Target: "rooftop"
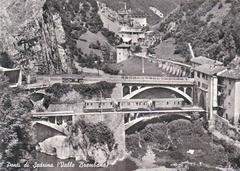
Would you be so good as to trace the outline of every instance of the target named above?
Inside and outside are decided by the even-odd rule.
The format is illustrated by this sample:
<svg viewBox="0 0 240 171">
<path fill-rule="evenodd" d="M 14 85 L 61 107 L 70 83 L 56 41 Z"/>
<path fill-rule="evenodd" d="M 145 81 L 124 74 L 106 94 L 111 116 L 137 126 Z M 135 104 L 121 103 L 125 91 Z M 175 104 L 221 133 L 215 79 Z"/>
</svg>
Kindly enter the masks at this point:
<svg viewBox="0 0 240 171">
<path fill-rule="evenodd" d="M 14 71 L 19 70 L 21 69 L 13 68 L 15 69 L 5 68 L 0 66 L 0 72 Z"/>
<path fill-rule="evenodd" d="M 200 65 L 207 64 L 219 64 L 217 65 L 221 64 L 219 65 L 224 64 L 222 62 L 211 59 L 203 56 L 198 56 L 200 57 L 196 57 L 192 59 L 191 60 L 192 63 L 196 63 Z"/>
<path fill-rule="evenodd" d="M 236 69 L 228 69 L 225 71 L 219 74 L 218 75 L 218 76 L 232 79 L 239 80 L 240 80 L 240 69 L 238 68 L 234 68 Z"/>
<path fill-rule="evenodd" d="M 130 48 L 131 46 L 129 44 L 123 43 L 115 47 L 118 48 Z"/>
<path fill-rule="evenodd" d="M 225 70 L 227 68 L 222 65 L 216 64 L 204 64 L 202 65 L 198 66 L 193 70 L 195 70 L 208 75 L 214 75 L 220 72 Z"/>
<path fill-rule="evenodd" d="M 218 76 L 227 78 L 239 80 L 240 78 L 240 57 L 236 56 L 228 65 L 227 70 L 219 74 L 218 75 Z"/>
<path fill-rule="evenodd" d="M 120 33 L 124 32 L 128 32 L 133 33 L 131 32 L 143 33 L 143 32 L 140 28 L 126 27 L 121 27 L 120 32 L 119 30 Z"/>
</svg>

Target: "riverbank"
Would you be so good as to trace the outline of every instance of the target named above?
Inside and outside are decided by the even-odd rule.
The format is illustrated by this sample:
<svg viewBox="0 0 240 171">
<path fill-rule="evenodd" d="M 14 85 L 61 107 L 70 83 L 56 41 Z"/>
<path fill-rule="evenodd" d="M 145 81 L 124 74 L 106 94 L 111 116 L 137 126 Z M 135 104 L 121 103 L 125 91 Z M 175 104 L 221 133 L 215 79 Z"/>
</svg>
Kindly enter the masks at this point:
<svg viewBox="0 0 240 171">
<path fill-rule="evenodd" d="M 126 136 L 126 143 L 127 149 L 131 155 L 131 160 L 137 164 L 139 168 L 144 168 L 137 171 L 144 171 L 144 169 L 149 169 L 152 171 L 156 170 L 156 168 L 160 170 L 159 167 L 164 168 L 164 170 L 174 171 L 178 169 L 200 171 L 216 171 L 231 170 L 229 166 L 232 166 L 232 160 L 235 156 L 236 159 L 236 153 L 235 153 L 229 149 L 219 141 L 212 137 L 203 127 L 203 123 L 199 120 L 192 122 L 185 120 L 180 119 L 180 120 L 173 121 L 168 123 L 159 123 L 146 126 L 145 128 L 138 133 L 131 134 Z"/>
</svg>

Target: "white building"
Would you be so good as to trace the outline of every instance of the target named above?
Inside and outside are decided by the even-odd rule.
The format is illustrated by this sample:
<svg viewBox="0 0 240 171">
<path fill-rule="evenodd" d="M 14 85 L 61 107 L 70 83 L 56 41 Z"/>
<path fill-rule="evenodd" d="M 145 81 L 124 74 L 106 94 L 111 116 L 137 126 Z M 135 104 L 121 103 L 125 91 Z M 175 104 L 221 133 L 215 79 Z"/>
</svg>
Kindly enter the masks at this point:
<svg viewBox="0 0 240 171">
<path fill-rule="evenodd" d="M 219 105 L 218 114 L 228 120 L 233 124 L 235 125 L 239 125 L 240 105 L 240 66 L 239 68 L 240 58 L 236 57 L 229 65 L 225 71 L 218 74 L 218 86 L 219 92 L 218 96 L 219 100 Z"/>
<path fill-rule="evenodd" d="M 9 80 L 11 88 L 12 87 L 14 87 L 22 85 L 22 73 L 21 69 L 16 69 L 18 68 L 13 69 L 5 68 L 0 66 L 0 75 L 1 73 L 4 74 Z"/>
<path fill-rule="evenodd" d="M 124 39 L 131 40 L 131 43 L 136 44 L 144 41 L 145 39 L 145 34 L 142 30 L 141 28 L 126 27 L 122 27 L 119 32 L 118 34 L 124 41 Z"/>
<path fill-rule="evenodd" d="M 228 67 L 223 66 L 220 62 L 211 63 L 214 62 L 208 59 L 204 62 L 204 58 L 199 58 L 202 60 L 194 60 L 194 78 L 196 82 L 197 86 L 197 94 L 199 105 L 205 109 L 208 113 L 207 118 L 208 120 L 213 121 L 214 115 L 218 115 L 224 118 L 234 125 L 239 125 L 240 117 L 240 73 L 239 62 L 235 65 L 230 64 Z M 205 64 L 200 65 L 201 61 Z M 240 63 L 240 58 L 238 60 Z"/>
<path fill-rule="evenodd" d="M 220 64 L 218 65 L 224 64 L 222 62 L 211 59 L 203 56 L 199 56 L 199 57 L 192 58 L 191 61 L 191 65 L 194 67 L 199 66 L 205 64 Z"/>
<path fill-rule="evenodd" d="M 131 46 L 128 44 L 123 44 L 119 45 L 115 48 L 117 48 L 117 63 L 119 63 L 125 60 L 127 60 L 131 53 L 130 48 Z"/>
<path fill-rule="evenodd" d="M 135 28 L 140 28 L 148 26 L 147 25 L 147 18 L 145 16 L 137 15 L 132 15 L 131 18 L 130 24 Z"/>
<path fill-rule="evenodd" d="M 215 64 L 204 64 L 194 68 L 194 78 L 196 82 L 197 86 L 197 98 L 200 106 L 204 108 L 207 112 L 207 118 L 208 120 L 212 120 L 213 114 L 217 114 L 218 100 L 217 102 L 218 88 L 218 79 L 217 74 L 220 73 L 225 70 L 225 67 L 223 65 Z"/>
</svg>

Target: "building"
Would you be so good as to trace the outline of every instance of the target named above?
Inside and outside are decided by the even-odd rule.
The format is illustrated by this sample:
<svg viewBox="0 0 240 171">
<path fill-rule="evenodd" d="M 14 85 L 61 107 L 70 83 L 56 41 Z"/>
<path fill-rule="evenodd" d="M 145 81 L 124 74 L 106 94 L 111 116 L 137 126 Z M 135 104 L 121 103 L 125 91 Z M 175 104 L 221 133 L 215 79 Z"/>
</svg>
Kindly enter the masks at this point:
<svg viewBox="0 0 240 171">
<path fill-rule="evenodd" d="M 207 119 L 211 121 L 213 116 L 213 114 L 217 114 L 218 101 L 217 97 L 218 93 L 218 79 L 217 74 L 223 72 L 226 68 L 222 65 L 220 65 L 215 63 L 213 64 L 205 64 L 197 66 L 194 69 L 194 78 L 196 82 L 197 86 L 197 98 L 200 106 L 206 110 L 207 112 L 206 120 Z"/>
<path fill-rule="evenodd" d="M 222 65 L 223 63 L 219 61 L 214 60 L 203 56 L 199 56 L 199 57 L 192 58 L 191 60 L 191 64 L 193 68 L 204 64 L 217 64 Z"/>
<path fill-rule="evenodd" d="M 239 69 L 240 58 L 236 57 L 229 65 L 225 71 L 218 74 L 218 87 L 219 91 L 218 98 L 219 107 L 218 110 L 218 114 L 228 120 L 233 124 L 235 125 L 239 125 L 240 105 L 240 67 Z"/>
<path fill-rule="evenodd" d="M 120 45 L 119 45 L 116 47 L 117 51 L 117 63 L 119 63 L 125 60 L 127 60 L 131 53 L 130 48 L 132 47 L 128 44 L 124 44 L 124 43 Z"/>
<path fill-rule="evenodd" d="M 143 32 L 141 28 L 126 27 L 122 27 L 119 32 L 118 34 L 123 40 L 126 39 L 129 41 L 130 39 L 132 44 L 136 44 L 139 43 L 144 42 L 145 38 L 145 33 Z"/>
<path fill-rule="evenodd" d="M 224 118 L 229 121 L 232 125 L 239 125 L 240 107 L 240 69 L 239 65 L 240 61 L 240 58 L 236 58 L 230 63 L 228 67 L 224 66 L 218 62 L 212 63 L 212 61 L 208 60 L 209 63 L 207 63 L 200 65 L 204 58 L 200 58 L 202 59 L 198 61 L 195 61 L 194 74 L 194 78 L 196 82 L 197 86 L 197 94 L 199 105 L 205 109 L 208 113 L 207 117 L 209 121 L 213 120 L 214 115 L 218 115 Z"/>
<path fill-rule="evenodd" d="M 19 69 L 15 69 L 17 68 L 13 69 L 5 68 L 0 66 L 0 75 L 1 73 L 4 74 L 9 80 L 11 88 L 12 87 L 14 87 L 22 85 L 22 71 Z"/>
<path fill-rule="evenodd" d="M 135 28 L 142 28 L 147 26 L 147 18 L 145 16 L 139 15 L 132 15 L 130 21 L 130 25 Z"/>
</svg>

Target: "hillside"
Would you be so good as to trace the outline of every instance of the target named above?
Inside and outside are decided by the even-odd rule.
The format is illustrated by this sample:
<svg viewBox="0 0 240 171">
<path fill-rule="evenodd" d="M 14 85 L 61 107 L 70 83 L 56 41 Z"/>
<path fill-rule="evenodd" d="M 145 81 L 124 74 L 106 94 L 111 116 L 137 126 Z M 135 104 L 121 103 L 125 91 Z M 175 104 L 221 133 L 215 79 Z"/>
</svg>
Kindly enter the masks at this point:
<svg viewBox="0 0 240 171">
<path fill-rule="evenodd" d="M 170 0 L 172 1 L 166 0 L 98 0 L 101 2 L 106 3 L 108 7 L 112 8 L 113 10 L 118 11 L 119 9 L 123 9 L 123 3 L 125 3 L 126 1 L 127 8 L 131 8 L 132 9 L 134 13 L 142 14 L 146 14 L 150 25 L 153 25 L 157 23 L 161 20 L 161 18 L 155 14 L 154 14 L 152 10 L 150 10 L 150 7 L 154 7 L 156 8 L 164 14 L 165 17 L 168 14 L 179 5 L 181 0 Z"/>
<path fill-rule="evenodd" d="M 174 13 L 169 16 L 160 26 L 159 30 L 164 33 L 164 38 L 174 37 L 176 46 L 174 54 L 180 54 L 185 57 L 186 60 L 189 61 L 190 55 L 188 48 L 187 43 L 191 43 L 196 56 L 202 55 L 210 58 L 222 61 L 227 65 L 235 56 L 240 54 L 240 30 L 239 32 L 240 24 L 240 1 L 230 0 L 191 0 L 187 3 L 182 3 L 179 9 Z M 176 31 L 170 33 L 167 28 L 171 22 L 176 23 Z"/>
</svg>

